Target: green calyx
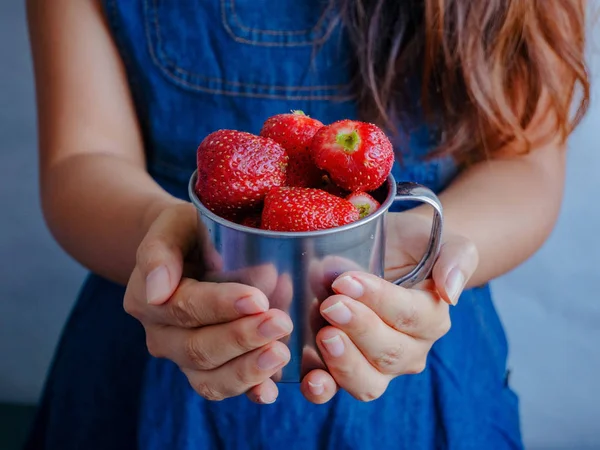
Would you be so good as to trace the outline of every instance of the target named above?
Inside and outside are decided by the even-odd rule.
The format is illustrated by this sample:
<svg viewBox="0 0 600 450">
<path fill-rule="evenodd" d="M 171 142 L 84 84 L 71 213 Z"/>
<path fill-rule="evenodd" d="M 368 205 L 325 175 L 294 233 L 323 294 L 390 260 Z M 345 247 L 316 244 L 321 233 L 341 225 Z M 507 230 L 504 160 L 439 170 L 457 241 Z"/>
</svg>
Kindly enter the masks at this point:
<svg viewBox="0 0 600 450">
<path fill-rule="evenodd" d="M 362 205 L 358 205 L 357 208 L 359 212 L 359 218 L 361 219 L 369 215 L 370 211 L 371 208 L 369 204 L 360 204 Z"/>
<path fill-rule="evenodd" d="M 306 116 L 306 114 L 301 110 L 291 110 L 292 114 L 297 115 Z"/>
<path fill-rule="evenodd" d="M 360 143 L 360 136 L 356 130 L 349 133 L 339 133 L 336 137 L 336 141 L 338 145 L 342 146 L 345 153 L 350 154 L 354 153 L 357 150 Z"/>
</svg>

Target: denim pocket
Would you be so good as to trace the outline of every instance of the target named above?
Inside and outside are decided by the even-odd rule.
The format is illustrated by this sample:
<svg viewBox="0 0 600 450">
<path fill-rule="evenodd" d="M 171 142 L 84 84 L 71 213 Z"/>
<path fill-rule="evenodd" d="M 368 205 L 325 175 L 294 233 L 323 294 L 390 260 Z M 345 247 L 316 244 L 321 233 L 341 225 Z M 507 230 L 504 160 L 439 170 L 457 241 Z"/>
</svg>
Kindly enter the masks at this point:
<svg viewBox="0 0 600 450">
<path fill-rule="evenodd" d="M 144 26 L 150 55 L 153 62 L 167 79 L 186 90 L 225 95 L 288 100 L 346 100 L 352 97 L 349 92 L 350 69 L 348 53 L 344 45 L 340 45 L 341 32 L 334 11 L 322 0 L 309 0 L 301 2 L 294 0 L 282 0 L 266 4 L 265 0 L 143 0 Z"/>
<path fill-rule="evenodd" d="M 332 33 L 337 23 L 336 15 L 331 5 L 320 0 L 293 1 L 289 2 L 285 1 L 274 2 L 265 0 L 220 0 L 222 24 L 232 38 L 238 42 L 253 45 L 294 47 L 319 45 L 325 42 Z M 314 11 L 322 11 L 316 15 Z"/>
</svg>

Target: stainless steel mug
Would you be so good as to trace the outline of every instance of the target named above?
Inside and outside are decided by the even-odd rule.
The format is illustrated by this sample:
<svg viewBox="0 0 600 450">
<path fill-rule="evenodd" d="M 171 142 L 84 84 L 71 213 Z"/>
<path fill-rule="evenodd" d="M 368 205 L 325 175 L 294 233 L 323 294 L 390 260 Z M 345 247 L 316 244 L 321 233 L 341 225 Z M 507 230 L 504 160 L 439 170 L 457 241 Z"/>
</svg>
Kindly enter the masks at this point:
<svg viewBox="0 0 600 450">
<path fill-rule="evenodd" d="M 330 286 L 334 279 L 347 270 L 360 270 L 380 276 L 384 275 L 385 237 L 385 215 L 394 202 L 405 201 L 427 203 L 433 207 L 433 220 L 429 243 L 421 260 L 411 272 L 395 281 L 398 286 L 411 287 L 428 277 L 439 253 L 443 221 L 442 205 L 436 195 L 426 187 L 414 183 L 396 182 L 391 174 L 382 189 L 387 189 L 387 196 L 375 213 L 358 221 L 341 227 L 311 232 L 276 232 L 251 228 L 233 223 L 214 214 L 200 202 L 194 191 L 196 172 L 191 177 L 188 188 L 190 199 L 197 209 L 199 217 L 199 240 L 204 248 L 206 272 L 204 279 L 217 282 L 226 281 L 239 282 L 257 287 L 268 297 L 271 307 L 287 311 L 295 328 L 285 341 L 291 351 L 291 360 L 275 378 L 279 382 L 299 382 L 306 373 L 312 369 L 324 366 L 316 346 L 315 335 L 326 323 L 319 313 L 319 302 L 331 295 Z"/>
</svg>

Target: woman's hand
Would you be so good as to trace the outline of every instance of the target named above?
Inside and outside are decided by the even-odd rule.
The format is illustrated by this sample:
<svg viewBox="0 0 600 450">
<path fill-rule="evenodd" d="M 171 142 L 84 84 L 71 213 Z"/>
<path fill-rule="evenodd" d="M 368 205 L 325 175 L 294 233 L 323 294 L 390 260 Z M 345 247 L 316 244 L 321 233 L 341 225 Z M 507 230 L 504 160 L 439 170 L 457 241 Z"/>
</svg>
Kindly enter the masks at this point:
<svg viewBox="0 0 600 450">
<path fill-rule="evenodd" d="M 428 353 L 434 343 L 450 330 L 449 303 L 455 305 L 465 285 L 477 267 L 478 257 L 475 246 L 464 237 L 446 232 L 439 257 L 433 269 L 432 278 L 411 289 L 405 289 L 373 275 L 354 271 L 344 273 L 334 281 L 332 288 L 335 293 L 320 305 L 320 314 L 332 325 L 322 328 L 317 335 L 317 344 L 327 366 L 327 371 L 316 369 L 306 375 L 301 384 L 302 393 L 313 403 L 324 403 L 331 399 L 340 387 L 361 401 L 368 401 L 378 398 L 384 393 L 391 380 L 400 375 L 420 373 L 425 368 Z M 390 214 L 388 240 L 386 252 L 386 280 L 393 280 L 412 269 L 421 258 L 429 238 L 430 222 L 424 217 L 408 213 Z"/>
<path fill-rule="evenodd" d="M 288 315 L 278 309 L 269 309 L 268 296 L 275 290 L 286 292 L 285 279 L 278 279 L 277 274 L 268 267 L 252 268 L 261 272 L 260 279 L 267 280 L 260 290 L 240 283 L 219 283 L 201 282 L 185 276 L 197 272 L 201 266 L 218 265 L 218 261 L 207 262 L 198 249 L 196 212 L 193 206 L 186 204 L 166 209 L 153 224 L 140 246 L 137 255 L 137 263 L 129 281 L 124 299 L 125 310 L 140 321 L 145 328 L 148 350 L 154 357 L 171 359 L 180 367 L 194 389 L 203 397 L 210 400 L 218 400 L 246 393 L 251 400 L 260 403 L 273 403 L 278 395 L 278 389 L 270 377 L 277 373 L 291 358 L 287 346 L 278 340 L 290 334 L 293 325 Z"/>
</svg>

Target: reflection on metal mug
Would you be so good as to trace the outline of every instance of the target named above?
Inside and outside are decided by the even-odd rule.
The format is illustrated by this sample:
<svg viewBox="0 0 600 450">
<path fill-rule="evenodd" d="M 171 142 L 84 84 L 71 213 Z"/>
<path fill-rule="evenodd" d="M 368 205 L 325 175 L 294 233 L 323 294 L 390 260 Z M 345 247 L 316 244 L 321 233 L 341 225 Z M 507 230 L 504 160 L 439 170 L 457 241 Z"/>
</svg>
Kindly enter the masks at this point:
<svg viewBox="0 0 600 450">
<path fill-rule="evenodd" d="M 336 277 L 347 270 L 360 270 L 380 276 L 384 275 L 385 237 L 385 223 L 386 213 L 395 202 L 404 201 L 426 203 L 432 206 L 434 211 L 431 233 L 428 245 L 421 260 L 412 271 L 394 282 L 405 287 L 411 287 L 428 277 L 439 253 L 443 220 L 442 206 L 436 195 L 426 187 L 413 183 L 396 182 L 391 174 L 382 188 L 383 192 L 381 207 L 373 214 L 356 222 L 341 227 L 311 232 L 277 232 L 251 228 L 230 222 L 209 211 L 199 200 L 194 191 L 197 173 L 193 173 L 188 188 L 190 199 L 197 209 L 199 217 L 199 239 L 207 256 L 205 279 L 218 282 L 228 281 L 244 283 L 258 288 L 268 297 L 271 307 L 283 310 L 289 314 L 295 329 L 285 341 L 291 351 L 291 360 L 274 379 L 281 382 L 299 382 L 309 370 L 324 366 L 315 344 L 315 335 L 326 322 L 319 314 L 319 302 L 331 295 L 330 285 Z"/>
</svg>

